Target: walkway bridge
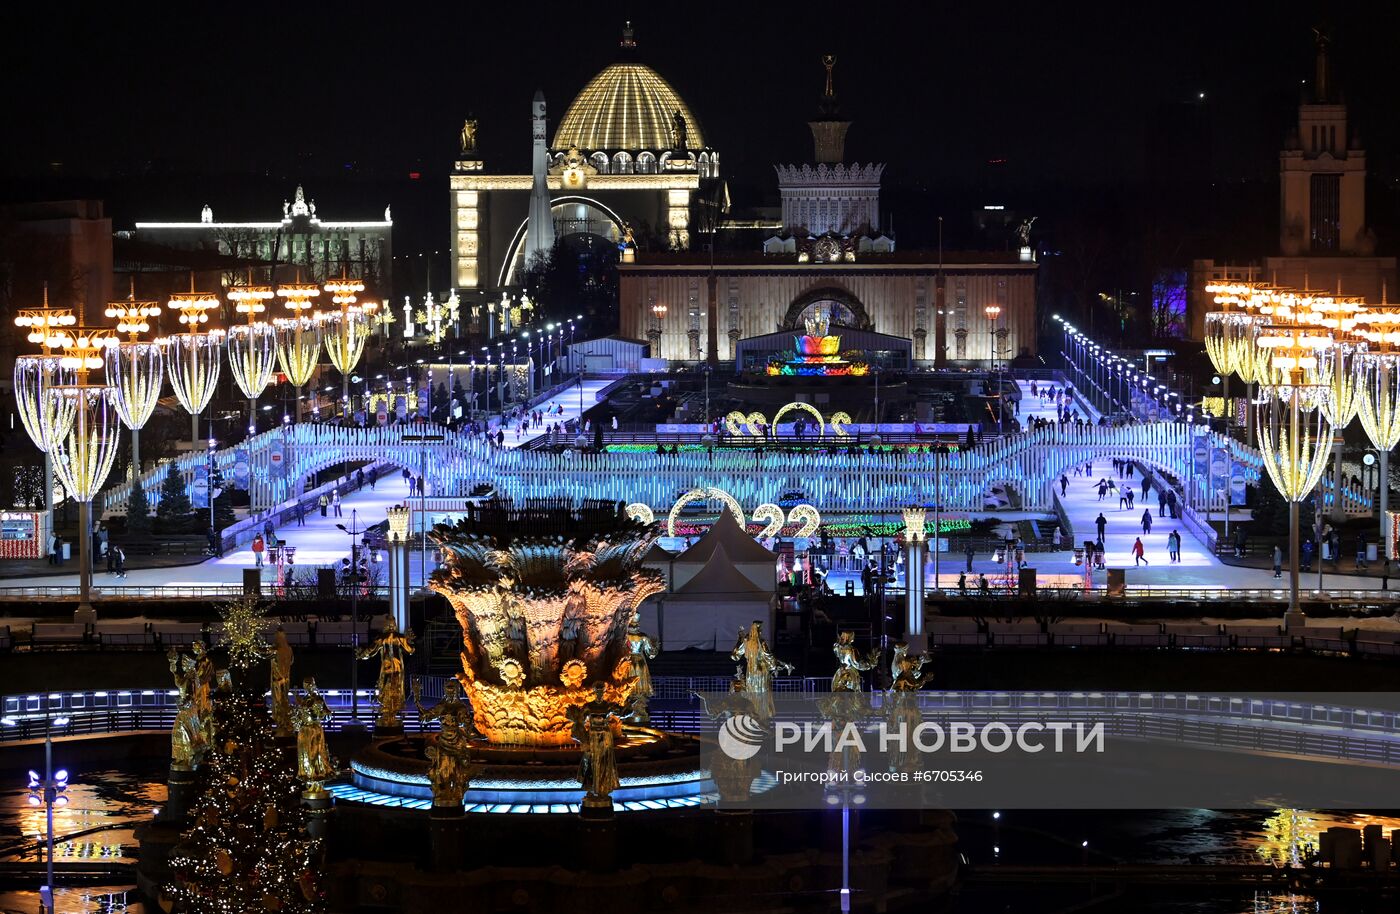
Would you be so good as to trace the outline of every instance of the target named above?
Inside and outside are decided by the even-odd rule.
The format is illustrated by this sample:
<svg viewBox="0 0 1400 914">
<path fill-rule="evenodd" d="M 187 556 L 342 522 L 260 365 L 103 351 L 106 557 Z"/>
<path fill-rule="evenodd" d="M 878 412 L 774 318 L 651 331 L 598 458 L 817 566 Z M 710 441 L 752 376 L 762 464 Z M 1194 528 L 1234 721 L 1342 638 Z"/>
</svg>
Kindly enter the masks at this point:
<svg viewBox="0 0 1400 914">
<path fill-rule="evenodd" d="M 1003 484 L 1016 492 L 1023 510 L 1052 512 L 1054 483 L 1077 466 L 1094 461 L 1096 475 L 1108 475 L 1107 461 L 1118 458 L 1155 466 L 1178 480 L 1195 506 L 1205 508 L 1206 486 L 1195 479 L 1193 461 L 1198 431 L 1186 425 L 1162 423 L 1119 427 L 1054 427 L 998 439 L 943 457 L 900 450 L 871 453 L 722 449 L 662 454 L 652 452 L 590 453 L 497 449 L 467 435 L 426 424 L 360 428 L 305 423 L 263 433 L 234 448 L 215 451 L 212 456 L 226 480 L 232 478 L 238 451 L 247 451 L 253 509 L 266 510 L 300 494 L 310 474 L 342 463 L 386 465 L 421 475 L 433 496 L 465 496 L 484 483 L 511 499 L 573 497 L 645 503 L 664 512 L 687 490 L 710 486 L 729 492 L 747 509 L 796 493 L 823 511 L 870 510 L 873 506 L 941 503 L 946 511 L 982 511 L 990 507 L 990 487 Z M 1262 465 L 1258 450 L 1230 441 L 1231 457 L 1244 468 L 1247 483 L 1257 483 Z M 173 461 L 189 486 L 211 456 L 196 451 Z M 141 477 L 150 502 L 156 503 L 168 463 Z M 129 481 L 107 489 L 105 505 L 120 512 L 131 490 Z M 1209 447 L 1225 448 L 1227 439 L 1210 432 Z M 1210 507 L 1223 509 L 1223 487 Z"/>
</svg>

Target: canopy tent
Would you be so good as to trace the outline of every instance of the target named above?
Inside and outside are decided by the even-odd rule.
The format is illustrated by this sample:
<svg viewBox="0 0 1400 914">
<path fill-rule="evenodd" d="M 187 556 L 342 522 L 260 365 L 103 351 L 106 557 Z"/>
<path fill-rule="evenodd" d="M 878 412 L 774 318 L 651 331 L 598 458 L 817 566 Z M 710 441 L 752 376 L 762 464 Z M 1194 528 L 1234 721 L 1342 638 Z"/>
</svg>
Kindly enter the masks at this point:
<svg viewBox="0 0 1400 914">
<path fill-rule="evenodd" d="M 709 565 L 715 553 L 723 548 L 730 564 L 759 588 L 771 593 L 775 584 L 777 555 L 761 545 L 741 527 L 731 511 L 726 508 L 706 533 L 693 545 L 676 556 L 672 564 L 672 588 L 679 592 Z"/>
<path fill-rule="evenodd" d="M 660 649 L 670 651 L 692 648 L 707 650 L 730 650 L 739 631 L 746 630 L 752 621 L 761 620 L 770 631 L 777 603 L 776 586 L 771 583 L 766 589 L 752 581 L 730 557 L 723 544 L 715 544 L 705 565 L 673 592 L 648 601 L 641 609 L 642 628 L 656 636 Z"/>
</svg>

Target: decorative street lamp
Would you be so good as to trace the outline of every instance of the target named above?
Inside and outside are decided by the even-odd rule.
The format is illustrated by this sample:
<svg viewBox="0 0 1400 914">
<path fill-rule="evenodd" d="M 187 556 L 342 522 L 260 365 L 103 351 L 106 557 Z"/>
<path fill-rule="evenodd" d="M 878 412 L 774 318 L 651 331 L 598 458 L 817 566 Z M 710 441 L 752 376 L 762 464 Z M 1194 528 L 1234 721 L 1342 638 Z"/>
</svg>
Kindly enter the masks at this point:
<svg viewBox="0 0 1400 914">
<path fill-rule="evenodd" d="M 1317 371 L 1319 354 L 1332 346 L 1332 340 L 1314 328 L 1295 323 L 1272 325 L 1264 329 L 1257 343 L 1271 353 L 1269 373 L 1277 383 L 1265 387 L 1266 394 L 1288 403 L 1289 417 L 1287 427 L 1269 422 L 1259 422 L 1259 447 L 1264 466 L 1275 486 L 1289 504 L 1290 601 L 1284 627 L 1290 628 L 1306 624 L 1299 603 L 1299 544 L 1298 539 L 1299 505 L 1316 486 L 1326 469 L 1332 445 L 1332 430 L 1322 405 L 1330 394 L 1326 387 L 1308 384 L 1309 375 Z M 1299 413 L 1305 409 L 1312 413 L 1305 424 Z M 1295 317 L 1286 310 L 1280 316 Z"/>
<path fill-rule="evenodd" d="M 108 302 L 106 316 L 117 320 L 117 332 L 128 338 L 105 349 L 106 379 L 114 391 L 115 405 L 122 422 L 131 430 L 131 478 L 133 485 L 138 485 L 141 469 L 139 441 L 140 431 L 152 416 L 158 403 L 164 380 L 164 343 L 157 340 L 141 340 L 140 335 L 150 331 L 149 319 L 162 313 L 156 301 L 138 301 L 135 296 L 133 279 L 128 299 Z"/>
<path fill-rule="evenodd" d="M 68 422 L 42 425 L 46 449 L 53 457 L 55 471 L 66 490 L 79 504 L 80 558 L 80 599 L 74 622 L 92 623 L 97 619 L 90 601 L 92 567 L 91 502 L 106 482 L 119 447 L 121 421 L 116 405 L 115 390 L 107 385 L 88 383 L 89 373 L 103 369 L 105 350 L 118 342 L 110 329 L 73 326 L 64 330 L 62 368 L 74 372 L 74 382 L 48 387 L 45 396 L 59 404 L 49 415 L 72 414 Z"/>
<path fill-rule="evenodd" d="M 337 310 L 329 313 L 329 320 L 333 325 L 325 335 L 325 344 L 332 363 L 342 375 L 342 401 L 349 401 L 349 376 L 360 360 L 367 339 L 372 329 L 371 318 L 376 306 L 372 303 L 356 304 L 357 294 L 365 290 L 362 280 L 343 277 L 328 281 L 325 285 L 325 291 L 330 294 Z"/>
<path fill-rule="evenodd" d="M 233 325 L 227 333 L 228 360 L 236 383 L 249 402 L 249 435 L 256 433 L 256 401 L 270 383 L 276 366 L 276 332 L 273 326 L 260 318 L 267 308 L 267 303 L 276 294 L 271 286 L 246 285 L 233 287 L 228 293 L 237 313 L 246 317 L 246 323 Z"/>
<path fill-rule="evenodd" d="M 48 302 L 47 285 L 45 283 L 42 308 L 21 310 L 15 320 L 15 325 L 28 330 L 28 341 L 41 347 L 42 354 L 21 356 L 16 359 L 14 371 L 14 390 L 16 405 L 22 424 L 33 442 L 45 455 L 43 487 L 45 508 L 51 533 L 54 528 L 54 477 L 52 457 L 46 445 L 43 430 L 46 426 L 58 429 L 65 433 L 72 420 L 71 404 L 64 400 L 47 398 L 45 391 L 53 385 L 71 383 L 74 377 L 73 372 L 62 367 L 59 351 L 65 338 L 63 329 L 75 325 L 77 320 L 71 309 L 51 308 Z"/>
<path fill-rule="evenodd" d="M 200 440 L 199 417 L 214 396 L 220 372 L 223 331 L 215 328 L 200 330 L 209 320 L 209 311 L 220 306 L 220 299 L 215 294 L 195 291 L 192 273 L 190 293 L 173 293 L 167 304 L 170 310 L 180 312 L 179 321 L 186 331 L 167 337 L 167 363 L 172 387 L 181 406 L 191 414 L 192 441 L 197 444 Z"/>
<path fill-rule="evenodd" d="M 1387 557 L 1390 553 L 1391 535 L 1388 529 L 1389 485 L 1389 453 L 1400 441 L 1400 313 L 1394 309 L 1385 309 L 1365 314 L 1367 323 L 1358 329 L 1358 334 L 1367 340 L 1367 349 L 1358 359 L 1359 416 L 1366 435 L 1378 452 L 1379 460 L 1378 514 L 1380 519 L 1381 545 Z"/>
<path fill-rule="evenodd" d="M 1002 310 L 1000 306 L 995 304 L 991 304 L 984 307 L 984 312 L 989 322 L 989 340 L 991 369 L 997 392 L 997 418 L 999 434 L 1004 432 L 1003 417 L 1004 409 L 1003 394 L 1000 379 L 997 375 L 997 361 L 996 344 L 997 322 Z"/>
<path fill-rule="evenodd" d="M 296 389 L 295 419 L 300 422 L 303 389 L 315 373 L 321 344 L 322 322 L 310 313 L 313 307 L 313 300 L 321 294 L 320 285 L 298 282 L 279 285 L 277 293 L 292 316 L 274 319 L 278 363 L 282 372 Z"/>
</svg>

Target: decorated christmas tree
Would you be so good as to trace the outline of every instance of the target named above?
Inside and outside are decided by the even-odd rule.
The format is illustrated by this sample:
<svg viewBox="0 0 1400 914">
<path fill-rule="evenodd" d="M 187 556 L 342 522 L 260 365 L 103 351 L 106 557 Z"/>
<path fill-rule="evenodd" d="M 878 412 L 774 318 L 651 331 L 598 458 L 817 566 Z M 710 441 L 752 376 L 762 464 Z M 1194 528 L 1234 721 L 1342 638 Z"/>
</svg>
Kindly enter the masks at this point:
<svg viewBox="0 0 1400 914">
<path fill-rule="evenodd" d="M 200 768 L 204 791 L 191 812 L 192 826 L 170 858 L 175 880 L 165 887 L 160 906 L 168 912 L 198 912 L 202 914 L 245 914 L 252 911 L 286 913 L 324 911 L 324 891 L 318 874 L 322 842 L 308 836 L 293 756 L 275 743 L 275 727 L 260 696 L 247 686 L 250 665 L 261 653 L 260 622 L 245 604 L 232 607 L 225 619 L 225 632 L 237 685 L 230 691 L 220 691 L 214 707 L 215 739 Z"/>
</svg>

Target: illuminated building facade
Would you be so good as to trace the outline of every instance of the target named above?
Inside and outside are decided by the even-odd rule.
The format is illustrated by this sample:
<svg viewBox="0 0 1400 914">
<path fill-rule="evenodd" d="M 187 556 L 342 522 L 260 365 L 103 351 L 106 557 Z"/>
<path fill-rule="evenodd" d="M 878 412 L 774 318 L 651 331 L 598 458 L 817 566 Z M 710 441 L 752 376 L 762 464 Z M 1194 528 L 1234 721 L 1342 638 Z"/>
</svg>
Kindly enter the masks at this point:
<svg viewBox="0 0 1400 914">
<path fill-rule="evenodd" d="M 548 236 L 579 244 L 620 244 L 629 228 L 662 237 L 676 250 L 689 249 L 692 226 L 691 202 L 719 177 L 719 153 L 709 146 L 700 123 L 686 103 L 658 72 L 636 61 L 636 43 L 630 25 L 624 31 L 617 61 L 599 72 L 567 107 L 546 149 L 545 98 L 537 92 L 532 103 L 535 151 L 532 175 L 493 174 L 478 152 L 476 121 L 468 120 L 463 126 L 459 153 L 450 182 L 454 277 L 458 290 L 490 290 L 515 284 L 531 253 L 548 249 Z M 547 194 L 551 225 L 537 230 L 531 242 L 530 225 L 542 223 L 542 194 Z"/>
<path fill-rule="evenodd" d="M 216 222 L 212 208 L 204 205 L 197 222 L 136 222 L 134 231 L 119 232 L 117 236 L 161 248 L 208 252 L 244 261 L 258 261 L 270 265 L 275 261 L 280 269 L 273 281 L 292 280 L 298 273 L 305 282 L 321 282 L 340 275 L 345 268 L 378 289 L 391 289 L 392 241 L 392 217 L 387 206 L 380 220 L 337 221 L 320 218 L 314 199 L 307 198 L 302 187 L 297 185 L 292 199 L 283 201 L 281 218 L 254 222 Z M 246 281 L 245 275 L 225 276 L 227 283 Z"/>
</svg>

